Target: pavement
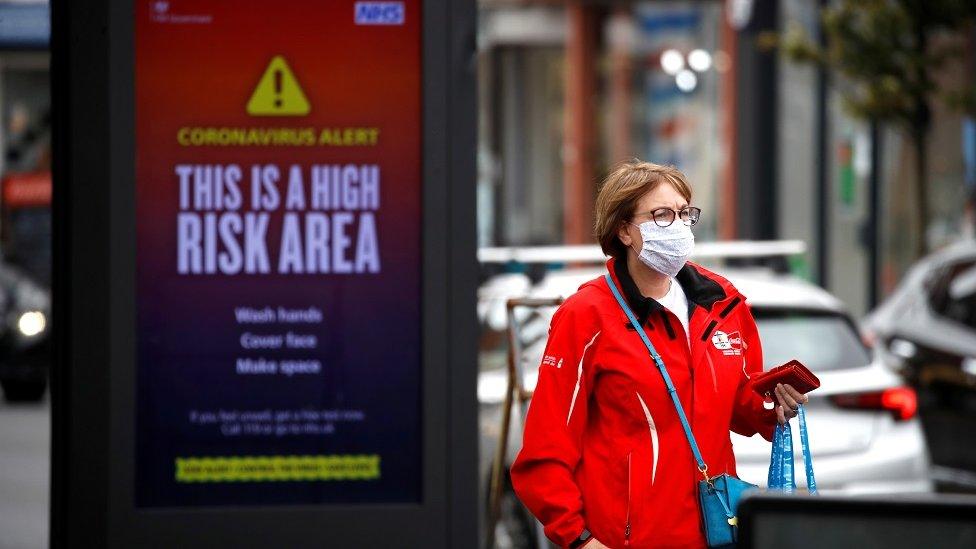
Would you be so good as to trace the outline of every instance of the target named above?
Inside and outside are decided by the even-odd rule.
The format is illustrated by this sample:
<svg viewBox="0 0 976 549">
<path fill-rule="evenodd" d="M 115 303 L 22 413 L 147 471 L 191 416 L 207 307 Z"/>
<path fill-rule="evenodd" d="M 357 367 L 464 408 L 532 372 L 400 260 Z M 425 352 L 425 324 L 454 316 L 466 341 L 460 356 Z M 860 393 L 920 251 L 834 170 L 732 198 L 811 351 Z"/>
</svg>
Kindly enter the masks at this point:
<svg viewBox="0 0 976 549">
<path fill-rule="evenodd" d="M 47 397 L 42 403 L 10 405 L 0 397 L 0 549 L 32 549 L 48 547 L 49 466 L 50 432 L 50 406 Z"/>
</svg>

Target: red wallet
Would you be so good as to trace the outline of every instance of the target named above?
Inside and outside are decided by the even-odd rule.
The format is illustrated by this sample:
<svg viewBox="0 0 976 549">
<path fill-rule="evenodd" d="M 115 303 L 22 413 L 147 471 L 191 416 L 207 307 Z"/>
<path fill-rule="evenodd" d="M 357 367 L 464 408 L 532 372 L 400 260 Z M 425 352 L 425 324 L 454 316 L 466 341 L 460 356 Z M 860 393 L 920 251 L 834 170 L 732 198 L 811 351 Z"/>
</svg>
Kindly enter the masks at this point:
<svg viewBox="0 0 976 549">
<path fill-rule="evenodd" d="M 820 380 L 807 368 L 797 360 L 791 360 L 785 364 L 759 374 L 753 375 L 750 382 L 754 390 L 762 397 L 771 396 L 777 384 L 788 384 L 798 391 L 804 394 L 820 387 Z"/>
</svg>

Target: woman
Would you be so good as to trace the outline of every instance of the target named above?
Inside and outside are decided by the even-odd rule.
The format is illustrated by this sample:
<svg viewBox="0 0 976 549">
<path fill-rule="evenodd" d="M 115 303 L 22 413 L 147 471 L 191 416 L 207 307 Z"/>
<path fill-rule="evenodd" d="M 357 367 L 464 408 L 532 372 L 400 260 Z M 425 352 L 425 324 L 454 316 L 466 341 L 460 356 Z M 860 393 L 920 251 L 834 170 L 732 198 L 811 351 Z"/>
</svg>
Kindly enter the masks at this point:
<svg viewBox="0 0 976 549">
<path fill-rule="evenodd" d="M 563 547 L 705 547 L 696 492 L 701 477 L 665 384 L 641 340 L 613 296 L 603 276 L 586 283 L 558 309 L 552 320 L 548 342 L 525 426 L 523 446 L 510 472 L 517 496 L 545 526 L 546 536 Z M 665 363 L 706 462 L 709 476 L 736 472 L 729 430 L 748 436 L 758 433 L 770 441 L 776 421 L 786 422 L 808 398 L 788 386 L 776 387 L 776 409 L 766 409 L 761 398 L 746 386 L 750 374 L 762 371 L 762 353 L 756 325 L 743 296 L 724 278 L 687 260 L 695 243 L 691 230 L 701 211 L 691 204 L 691 190 L 683 174 L 673 167 L 634 161 L 619 165 L 605 180 L 596 202 L 596 233 L 603 251 L 611 257 L 606 268 Z"/>
</svg>

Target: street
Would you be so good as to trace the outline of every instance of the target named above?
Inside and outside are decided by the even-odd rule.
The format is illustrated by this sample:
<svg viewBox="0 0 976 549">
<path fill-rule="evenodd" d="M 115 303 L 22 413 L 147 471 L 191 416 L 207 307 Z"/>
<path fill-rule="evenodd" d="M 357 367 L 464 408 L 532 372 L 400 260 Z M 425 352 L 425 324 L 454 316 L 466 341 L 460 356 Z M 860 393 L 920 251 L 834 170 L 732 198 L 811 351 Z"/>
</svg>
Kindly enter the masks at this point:
<svg viewBox="0 0 976 549">
<path fill-rule="evenodd" d="M 50 429 L 50 401 L 46 398 L 41 404 L 24 404 L 12 405 L 0 400 L 0 549 L 32 549 L 46 547 L 48 535 L 49 467 Z"/>
</svg>

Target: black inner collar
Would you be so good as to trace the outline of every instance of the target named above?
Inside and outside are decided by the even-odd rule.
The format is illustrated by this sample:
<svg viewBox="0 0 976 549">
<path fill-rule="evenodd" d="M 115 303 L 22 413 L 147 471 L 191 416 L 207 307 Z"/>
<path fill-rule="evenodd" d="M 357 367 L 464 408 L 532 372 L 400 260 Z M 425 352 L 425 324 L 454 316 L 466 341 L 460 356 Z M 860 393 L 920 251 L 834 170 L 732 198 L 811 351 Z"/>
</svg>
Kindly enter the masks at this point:
<svg viewBox="0 0 976 549">
<path fill-rule="evenodd" d="M 648 317 L 652 311 L 663 308 L 659 302 L 652 298 L 643 296 L 640 292 L 628 270 L 626 258 L 622 257 L 617 257 L 614 262 L 614 267 L 615 273 L 622 287 L 623 292 L 626 299 L 633 312 L 642 325 L 646 323 Z"/>
<path fill-rule="evenodd" d="M 717 282 L 703 275 L 691 265 L 686 263 L 679 271 L 675 277 L 685 294 L 689 304 L 689 319 L 695 305 L 703 307 L 710 311 L 714 303 L 726 297 L 726 293 Z M 621 285 L 625 297 L 629 305 L 641 324 L 645 324 L 649 315 L 654 311 L 664 307 L 656 300 L 642 295 L 627 268 L 627 262 L 625 257 L 619 257 L 614 260 L 614 271 Z"/>
</svg>

